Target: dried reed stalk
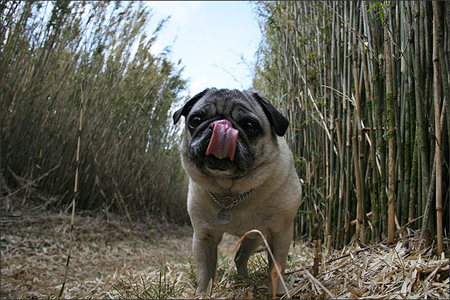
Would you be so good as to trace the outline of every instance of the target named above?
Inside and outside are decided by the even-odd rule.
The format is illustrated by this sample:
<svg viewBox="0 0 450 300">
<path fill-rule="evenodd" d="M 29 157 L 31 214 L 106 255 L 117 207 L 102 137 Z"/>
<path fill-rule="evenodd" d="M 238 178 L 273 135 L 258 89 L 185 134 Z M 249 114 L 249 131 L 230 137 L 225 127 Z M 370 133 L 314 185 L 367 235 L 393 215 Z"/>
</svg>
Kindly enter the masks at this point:
<svg viewBox="0 0 450 300">
<path fill-rule="evenodd" d="M 61 298 L 63 296 L 64 290 L 67 280 L 69 270 L 71 254 L 72 254 L 73 244 L 75 229 L 74 225 L 75 215 L 75 209 L 76 199 L 78 195 L 78 187 L 80 159 L 80 153 L 81 141 L 83 118 L 84 94 L 83 84 L 81 87 L 81 92 L 79 114 L 79 120 L 78 133 L 76 155 L 76 169 L 74 186 L 72 203 L 72 207 L 70 229 L 70 237 L 69 248 L 65 268 L 64 276 L 63 281 L 60 292 L 57 298 Z"/>
</svg>

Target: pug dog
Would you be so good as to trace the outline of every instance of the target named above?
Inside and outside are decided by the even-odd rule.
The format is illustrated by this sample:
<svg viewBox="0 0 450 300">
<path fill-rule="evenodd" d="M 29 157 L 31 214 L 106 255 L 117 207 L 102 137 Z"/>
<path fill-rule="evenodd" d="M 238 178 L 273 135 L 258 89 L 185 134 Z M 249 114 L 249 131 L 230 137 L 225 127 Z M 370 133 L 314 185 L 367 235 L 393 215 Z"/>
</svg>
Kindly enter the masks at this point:
<svg viewBox="0 0 450 300">
<path fill-rule="evenodd" d="M 209 284 L 214 281 L 217 259 L 217 248 L 224 232 L 239 236 L 253 229 L 258 229 L 264 234 L 276 261 L 281 264 L 283 275 L 293 234 L 293 222 L 301 202 L 302 187 L 294 166 L 293 157 L 283 136 L 288 128 L 288 120 L 266 99 L 255 90 L 247 90 L 243 91 L 211 88 L 203 91 L 192 98 L 181 108 L 174 113 L 173 120 L 175 124 L 180 120 L 181 116 L 185 116 L 185 130 L 180 146 L 182 164 L 189 178 L 189 187 L 187 199 L 188 212 L 194 229 L 193 240 L 193 252 L 198 286 L 196 290 L 197 294 L 206 291 Z M 235 257 L 236 268 L 239 275 L 248 277 L 247 261 L 263 240 L 259 237 L 249 236 L 241 242 Z M 279 281 L 276 291 L 279 295 L 285 292 Z M 275 264 L 269 256 L 269 273 Z M 271 280 L 269 280 L 269 292 L 272 292 Z"/>
</svg>

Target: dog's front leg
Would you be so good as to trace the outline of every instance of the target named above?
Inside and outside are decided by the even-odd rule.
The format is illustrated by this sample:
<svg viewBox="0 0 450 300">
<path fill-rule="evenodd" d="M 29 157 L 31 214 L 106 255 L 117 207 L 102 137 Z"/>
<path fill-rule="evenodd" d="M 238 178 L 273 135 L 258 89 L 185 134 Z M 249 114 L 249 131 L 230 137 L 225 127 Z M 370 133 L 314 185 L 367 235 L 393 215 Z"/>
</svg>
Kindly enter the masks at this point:
<svg viewBox="0 0 450 300">
<path fill-rule="evenodd" d="M 282 232 L 273 233 L 269 238 L 269 245 L 273 253 L 275 259 L 281 266 L 281 275 L 284 276 L 285 268 L 289 250 L 292 239 L 293 229 L 292 224 L 290 227 L 286 228 L 286 230 Z M 273 289 L 270 273 L 274 267 L 274 262 L 269 255 L 269 293 L 272 293 Z M 276 294 L 284 294 L 285 290 L 281 282 L 280 278 L 277 283 Z"/>
<path fill-rule="evenodd" d="M 222 238 L 222 234 L 215 233 L 209 232 L 201 232 L 194 231 L 193 242 L 193 251 L 195 263 L 196 271 L 197 285 L 196 294 L 206 291 L 209 283 L 212 280 L 214 280 L 217 260 L 217 247 L 220 242 Z"/>
</svg>

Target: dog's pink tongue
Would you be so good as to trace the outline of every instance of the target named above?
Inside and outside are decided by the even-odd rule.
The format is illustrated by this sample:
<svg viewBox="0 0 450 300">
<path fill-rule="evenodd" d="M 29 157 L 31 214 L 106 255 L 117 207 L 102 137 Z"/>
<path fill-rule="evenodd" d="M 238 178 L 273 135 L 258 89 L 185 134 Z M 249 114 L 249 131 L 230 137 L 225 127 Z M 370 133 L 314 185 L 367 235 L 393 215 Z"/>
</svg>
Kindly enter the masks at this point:
<svg viewBox="0 0 450 300">
<path fill-rule="evenodd" d="M 212 124 L 213 128 L 213 133 L 205 155 L 213 155 L 219 159 L 229 158 L 232 162 L 234 159 L 235 153 L 238 135 L 239 131 L 233 128 L 231 122 L 225 119 L 217 121 Z"/>
</svg>

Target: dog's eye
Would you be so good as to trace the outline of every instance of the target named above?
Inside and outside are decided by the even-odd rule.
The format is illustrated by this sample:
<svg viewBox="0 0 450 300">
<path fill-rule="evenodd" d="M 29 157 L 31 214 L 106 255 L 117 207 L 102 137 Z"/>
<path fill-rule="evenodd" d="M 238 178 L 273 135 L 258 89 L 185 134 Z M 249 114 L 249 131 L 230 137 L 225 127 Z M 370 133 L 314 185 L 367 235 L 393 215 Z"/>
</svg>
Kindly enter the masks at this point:
<svg viewBox="0 0 450 300">
<path fill-rule="evenodd" d="M 259 126 L 255 121 L 251 120 L 245 120 L 241 125 L 242 127 L 250 137 L 255 136 L 258 134 L 259 130 Z"/>
<path fill-rule="evenodd" d="M 198 127 L 202 122 L 202 118 L 199 116 L 194 116 L 190 119 L 189 123 L 189 127 L 192 129 L 194 129 Z"/>
</svg>

